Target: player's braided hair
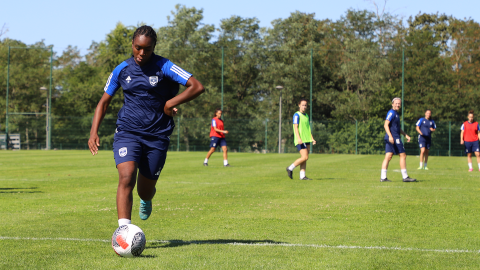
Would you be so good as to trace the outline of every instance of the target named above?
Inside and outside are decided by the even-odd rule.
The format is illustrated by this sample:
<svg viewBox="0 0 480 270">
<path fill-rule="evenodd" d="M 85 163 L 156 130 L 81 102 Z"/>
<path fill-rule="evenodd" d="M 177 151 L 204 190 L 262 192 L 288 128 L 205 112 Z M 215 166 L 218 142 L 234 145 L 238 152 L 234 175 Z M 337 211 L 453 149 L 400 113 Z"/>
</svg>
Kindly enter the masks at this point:
<svg viewBox="0 0 480 270">
<path fill-rule="evenodd" d="M 155 30 L 151 27 L 147 25 L 143 25 L 143 26 L 137 28 L 134 33 L 132 40 L 132 42 L 134 41 L 137 36 L 141 36 L 142 35 L 148 37 L 150 37 L 153 41 L 154 48 L 157 42 L 157 36 Z"/>
</svg>

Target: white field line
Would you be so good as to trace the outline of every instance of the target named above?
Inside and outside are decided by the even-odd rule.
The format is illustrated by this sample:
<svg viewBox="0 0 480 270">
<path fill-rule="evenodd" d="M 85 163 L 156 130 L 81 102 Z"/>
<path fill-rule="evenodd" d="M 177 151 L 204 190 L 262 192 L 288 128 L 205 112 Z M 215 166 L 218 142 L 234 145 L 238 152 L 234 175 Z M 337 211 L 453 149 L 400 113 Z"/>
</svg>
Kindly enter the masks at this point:
<svg viewBox="0 0 480 270">
<path fill-rule="evenodd" d="M 221 244 L 243 246 L 271 246 L 294 247 L 311 247 L 316 248 L 339 249 L 356 249 L 379 250 L 413 251 L 426 252 L 449 253 L 480 253 L 480 250 L 470 250 L 448 249 L 429 249 L 396 247 L 374 246 L 351 246 L 339 245 L 337 246 L 317 244 L 300 244 L 278 243 L 262 243 L 254 242 L 250 243 L 229 241 L 221 242 L 223 241 L 188 241 L 174 240 L 170 241 L 164 240 L 148 240 L 147 242 L 153 243 L 180 244 Z M 111 242 L 110 240 L 100 239 L 62 238 L 44 238 L 22 237 L 8 237 L 0 236 L 0 240 L 22 240 L 45 241 L 70 241 L 93 242 L 103 242 L 107 243 Z"/>
</svg>

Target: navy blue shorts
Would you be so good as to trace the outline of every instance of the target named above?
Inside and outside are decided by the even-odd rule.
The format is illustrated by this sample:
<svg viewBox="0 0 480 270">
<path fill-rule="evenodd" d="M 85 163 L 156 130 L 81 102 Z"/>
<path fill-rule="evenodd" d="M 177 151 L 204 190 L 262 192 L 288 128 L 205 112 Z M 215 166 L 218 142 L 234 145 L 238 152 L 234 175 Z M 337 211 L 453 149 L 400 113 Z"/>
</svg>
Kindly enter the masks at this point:
<svg viewBox="0 0 480 270">
<path fill-rule="evenodd" d="M 394 139 L 394 143 L 393 144 L 389 142 L 388 138 L 386 139 L 384 139 L 385 145 L 385 152 L 388 153 L 392 153 L 396 155 L 401 153 L 405 153 L 405 150 L 402 142 L 401 139 Z"/>
<path fill-rule="evenodd" d="M 480 152 L 479 148 L 479 141 L 468 142 L 466 141 L 464 142 L 465 148 L 465 152 L 467 153 Z"/>
<path fill-rule="evenodd" d="M 215 148 L 218 146 L 227 146 L 227 144 L 225 138 L 213 137 L 211 137 L 210 145 L 211 149 L 212 147 Z"/>
<path fill-rule="evenodd" d="M 298 151 L 300 151 L 302 149 L 307 149 L 307 145 L 310 145 L 309 141 L 308 143 L 297 144 L 296 146 Z"/>
<path fill-rule="evenodd" d="M 431 138 L 427 138 L 420 135 L 419 136 L 418 138 L 419 148 L 427 148 L 425 149 L 429 150 L 431 146 Z"/>
<path fill-rule="evenodd" d="M 124 131 L 115 132 L 114 138 L 113 149 L 116 165 L 129 161 L 135 161 L 138 165 L 139 172 L 145 177 L 149 179 L 156 180 L 158 179 L 165 163 L 170 140 L 168 136 L 138 136 Z"/>
</svg>

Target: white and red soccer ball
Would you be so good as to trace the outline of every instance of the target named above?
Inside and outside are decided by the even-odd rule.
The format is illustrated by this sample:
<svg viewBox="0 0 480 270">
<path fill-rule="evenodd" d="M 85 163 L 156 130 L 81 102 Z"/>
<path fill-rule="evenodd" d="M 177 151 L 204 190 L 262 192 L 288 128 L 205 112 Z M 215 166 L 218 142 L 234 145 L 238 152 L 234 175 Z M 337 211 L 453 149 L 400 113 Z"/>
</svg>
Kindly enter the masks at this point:
<svg viewBox="0 0 480 270">
<path fill-rule="evenodd" d="M 132 224 L 127 224 L 121 226 L 117 228 L 113 234 L 112 239 L 112 246 L 114 250 L 119 256 L 124 257 L 135 257 L 140 256 L 144 249 L 146 245 L 146 240 L 145 235 L 141 229 L 137 226 Z"/>
</svg>

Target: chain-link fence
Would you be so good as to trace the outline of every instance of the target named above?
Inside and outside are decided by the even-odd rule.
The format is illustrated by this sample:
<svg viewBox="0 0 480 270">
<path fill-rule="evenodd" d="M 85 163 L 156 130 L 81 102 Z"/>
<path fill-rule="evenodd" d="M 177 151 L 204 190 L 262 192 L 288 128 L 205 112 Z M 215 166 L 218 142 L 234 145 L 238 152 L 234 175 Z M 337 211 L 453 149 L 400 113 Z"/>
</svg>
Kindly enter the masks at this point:
<svg viewBox="0 0 480 270">
<path fill-rule="evenodd" d="M 369 121 L 314 121 L 312 125 L 312 133 L 317 143 L 312 149 L 312 153 L 341 154 L 384 154 L 384 120 L 371 120 Z M 282 126 L 279 145 L 279 126 L 278 119 L 228 119 L 224 121 L 225 129 L 229 131 L 226 136 L 229 152 L 277 153 L 280 145 L 280 153 L 292 153 L 297 151 L 294 145 L 292 120 L 282 120 Z M 170 151 L 209 151 L 210 135 L 211 118 L 189 118 L 175 117 L 176 126 L 170 138 Z M 88 141 L 93 117 L 52 117 L 52 149 L 88 149 L 87 141 Z M 45 149 L 47 134 L 45 128 L 45 115 L 36 116 L 26 115 L 13 115 L 10 120 L 11 130 L 20 134 L 21 142 L 21 149 Z M 432 146 L 430 150 L 430 155 L 441 156 L 464 156 L 464 149 L 460 142 L 460 130 L 461 122 L 437 122 L 437 129 L 432 134 Z M 105 118 L 102 123 L 99 130 L 101 142 L 100 150 L 111 150 L 116 126 L 116 118 Z M 404 144 L 408 155 L 419 155 L 418 134 L 415 128 L 415 122 L 404 122 L 405 132 L 411 136 L 411 142 Z"/>
</svg>

